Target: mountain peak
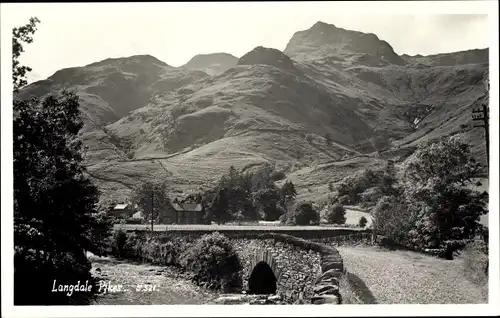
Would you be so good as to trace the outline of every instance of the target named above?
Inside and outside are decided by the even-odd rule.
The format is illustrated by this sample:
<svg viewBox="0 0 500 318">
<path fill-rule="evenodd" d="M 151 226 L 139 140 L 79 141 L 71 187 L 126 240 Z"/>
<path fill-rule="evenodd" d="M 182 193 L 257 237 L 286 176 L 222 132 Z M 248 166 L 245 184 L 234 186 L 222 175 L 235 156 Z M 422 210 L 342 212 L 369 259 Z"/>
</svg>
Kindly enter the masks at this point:
<svg viewBox="0 0 500 318">
<path fill-rule="evenodd" d="M 147 54 L 142 55 L 135 55 L 127 57 L 112 58 L 108 58 L 104 60 L 96 62 L 86 65 L 86 67 L 96 67 L 110 65 L 115 64 L 119 64 L 131 62 L 140 63 L 148 63 L 157 64 L 161 66 L 172 67 L 164 62 L 151 55 Z"/>
<path fill-rule="evenodd" d="M 238 58 L 228 53 L 211 53 L 207 54 L 199 54 L 190 59 L 186 64 L 182 66 L 184 68 L 200 70 L 204 71 L 211 75 L 219 74 L 230 68 L 236 66 Z"/>
<path fill-rule="evenodd" d="M 340 57 L 346 57 L 356 55 L 362 59 L 368 61 L 373 64 L 391 64 L 404 65 L 405 61 L 395 53 L 392 47 L 385 41 L 379 39 L 375 34 L 343 29 L 324 22 L 318 21 L 310 28 L 306 30 L 297 32 L 293 35 L 286 47 L 284 53 L 292 57 L 301 56 L 306 58 L 311 54 L 317 53 L 331 56 L 336 55 Z"/>
<path fill-rule="evenodd" d="M 282 52 L 276 49 L 272 48 L 266 48 L 262 46 L 258 46 L 240 58 L 237 64 L 240 65 L 255 65 L 260 64 L 272 66 L 284 69 L 295 69 L 294 64 L 292 60 L 286 55 Z"/>
</svg>

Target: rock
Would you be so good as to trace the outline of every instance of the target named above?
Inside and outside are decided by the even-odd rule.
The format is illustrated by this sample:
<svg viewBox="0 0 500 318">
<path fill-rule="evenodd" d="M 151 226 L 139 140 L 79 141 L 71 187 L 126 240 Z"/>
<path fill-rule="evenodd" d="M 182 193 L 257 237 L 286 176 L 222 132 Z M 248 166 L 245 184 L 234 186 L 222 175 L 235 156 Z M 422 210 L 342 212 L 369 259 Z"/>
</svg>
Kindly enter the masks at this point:
<svg viewBox="0 0 500 318">
<path fill-rule="evenodd" d="M 326 272 L 332 269 L 342 271 L 343 267 L 342 262 L 340 261 L 338 262 L 322 262 L 321 267 L 322 271 L 325 272 Z"/>
<path fill-rule="evenodd" d="M 254 300 L 250 300 L 249 303 L 251 305 L 262 305 L 266 304 L 267 299 L 252 299 Z"/>
<path fill-rule="evenodd" d="M 272 295 L 267 298 L 267 299 L 271 301 L 278 301 L 282 299 L 283 298 L 279 295 Z"/>
<path fill-rule="evenodd" d="M 244 301 L 243 297 L 239 296 L 222 296 L 215 300 L 216 303 L 223 304 L 236 304 L 240 303 Z"/>
<path fill-rule="evenodd" d="M 316 294 L 324 295 L 325 294 L 333 294 L 337 295 L 339 292 L 339 287 L 336 285 L 316 285 L 314 288 L 313 293 Z"/>
<path fill-rule="evenodd" d="M 316 280 L 317 284 L 318 282 L 323 280 L 323 279 L 332 277 L 337 278 L 337 279 L 341 277 L 342 273 L 342 272 L 335 269 L 330 269 L 326 271 Z"/>
<path fill-rule="evenodd" d="M 339 298 L 335 295 L 321 295 L 317 296 L 313 296 L 311 299 L 311 303 L 314 304 L 340 304 Z"/>
</svg>

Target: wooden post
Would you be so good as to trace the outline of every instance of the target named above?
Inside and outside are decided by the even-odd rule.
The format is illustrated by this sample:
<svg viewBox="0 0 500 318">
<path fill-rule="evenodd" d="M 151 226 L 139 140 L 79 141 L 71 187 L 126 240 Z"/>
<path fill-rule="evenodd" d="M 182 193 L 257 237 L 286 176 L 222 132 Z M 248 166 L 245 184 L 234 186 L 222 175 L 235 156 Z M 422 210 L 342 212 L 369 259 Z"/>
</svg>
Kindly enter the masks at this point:
<svg viewBox="0 0 500 318">
<path fill-rule="evenodd" d="M 153 235 L 154 227 L 154 189 L 152 189 L 151 198 L 151 229 Z"/>
<path fill-rule="evenodd" d="M 488 172 L 489 172 L 490 159 L 489 152 L 489 111 L 488 107 L 485 102 L 480 109 L 473 109 L 472 114 L 473 121 L 482 121 L 482 124 L 473 126 L 479 128 L 484 128 L 485 132 L 486 152 L 487 156 L 487 160 Z"/>
</svg>

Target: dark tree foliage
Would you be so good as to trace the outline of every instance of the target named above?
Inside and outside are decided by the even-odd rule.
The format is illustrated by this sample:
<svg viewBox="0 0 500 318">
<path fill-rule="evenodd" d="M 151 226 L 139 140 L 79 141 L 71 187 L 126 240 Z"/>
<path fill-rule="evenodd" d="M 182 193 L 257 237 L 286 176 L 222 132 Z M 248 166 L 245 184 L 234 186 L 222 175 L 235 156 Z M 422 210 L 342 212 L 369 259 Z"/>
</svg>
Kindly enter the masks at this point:
<svg viewBox="0 0 500 318">
<path fill-rule="evenodd" d="M 280 195 L 280 204 L 282 208 L 286 211 L 288 211 L 288 207 L 293 203 L 297 194 L 294 184 L 290 181 L 286 181 L 282 186 L 279 191 Z"/>
<path fill-rule="evenodd" d="M 273 168 L 270 164 L 264 164 L 262 167 L 253 174 L 251 179 L 252 187 L 251 191 L 254 193 L 262 189 L 272 188 L 274 187 L 274 183 L 272 179 L 271 180 L 271 175 L 274 169 Z"/>
<path fill-rule="evenodd" d="M 141 184 L 134 190 L 133 197 L 132 201 L 138 205 L 142 210 L 143 215 L 146 220 L 151 220 L 151 215 L 153 215 L 153 218 L 156 222 L 160 217 L 161 212 L 170 206 L 171 202 L 167 194 L 167 187 L 166 183 L 162 182 L 147 181 Z"/>
<path fill-rule="evenodd" d="M 329 224 L 345 224 L 346 220 L 346 212 L 343 206 L 342 205 L 337 203 L 330 207 L 327 213 L 326 218 Z"/>
<path fill-rule="evenodd" d="M 301 225 L 315 225 L 319 224 L 320 220 L 320 216 L 318 212 L 314 208 L 312 202 L 308 201 L 299 201 L 294 207 L 292 216 L 291 220 L 289 220 L 288 224 Z"/>
<path fill-rule="evenodd" d="M 14 188 L 14 305 L 45 305 L 88 304 L 95 291 L 87 292 L 74 292 L 70 294 L 52 291 L 54 285 L 74 285 L 79 281 L 84 284 L 88 281 L 91 285 L 95 284 L 90 273 L 91 266 L 85 254 L 86 250 L 99 255 L 103 252 L 101 238 L 109 233 L 111 224 L 107 218 L 98 212 L 99 189 L 88 179 L 83 162 L 83 148 L 78 134 L 83 125 L 80 115 L 78 97 L 71 92 L 63 92 L 58 96 L 53 94 L 42 99 L 20 100 L 16 98 L 13 102 L 13 152 Z M 32 70 L 28 67 L 20 65 L 18 60 L 23 50 L 22 43 L 31 43 L 39 19 L 31 18 L 29 25 L 13 29 L 13 73 L 14 95 L 22 86 L 26 85 L 25 74 Z"/>
<path fill-rule="evenodd" d="M 49 96 L 41 101 L 34 99 L 23 101 L 14 101 L 14 120 L 13 124 L 14 148 L 14 212 L 15 274 L 16 286 L 27 286 L 28 282 L 33 288 L 20 288 L 15 290 L 15 303 L 34 301 L 41 304 L 71 302 L 79 297 L 74 295 L 71 299 L 60 293 L 50 293 L 54 279 L 61 283 L 75 284 L 78 280 L 84 281 L 90 279 L 90 265 L 85 257 L 84 250 L 100 255 L 101 249 L 93 241 L 95 234 L 107 231 L 105 223 L 100 223 L 95 218 L 99 194 L 98 189 L 86 176 L 83 164 L 82 144 L 77 135 L 82 126 L 80 118 L 78 98 L 74 93 L 63 92 L 59 97 Z M 28 298 L 27 293 L 34 293 L 32 298 Z"/>
<path fill-rule="evenodd" d="M 400 190 L 397 183 L 396 170 L 393 162 L 389 161 L 384 167 L 377 169 L 367 169 L 345 178 L 340 182 L 337 188 L 337 197 L 334 203 L 348 204 L 356 204 L 361 203 L 361 205 L 367 208 L 375 206 L 378 200 L 385 196 L 400 195 Z"/>
<path fill-rule="evenodd" d="M 364 228 L 366 225 L 368 221 L 367 221 L 366 217 L 362 216 L 362 218 L 361 216 L 358 222 L 358 226 L 362 228 Z"/>
<path fill-rule="evenodd" d="M 414 247 L 421 248 L 448 248 L 448 246 L 456 246 L 457 241 L 474 238 L 480 231 L 479 218 L 487 212 L 487 206 L 488 194 L 472 190 L 473 179 L 482 172 L 482 167 L 476 161 L 471 153 L 469 145 L 461 140 L 459 135 L 437 141 L 421 145 L 413 155 L 409 157 L 405 163 L 405 172 L 404 187 L 406 204 L 416 220 L 412 230 L 408 234 L 409 243 Z"/>
<path fill-rule="evenodd" d="M 242 174 L 235 169 L 232 165 L 228 172 L 220 178 L 217 190 L 224 189 L 227 195 L 228 207 L 228 212 L 231 216 L 230 219 L 242 221 L 243 220 L 258 220 L 258 215 L 252 201 L 252 191 L 251 193 L 252 185 L 251 180 L 252 176 L 249 174 Z"/>
<path fill-rule="evenodd" d="M 13 79 L 14 93 L 17 93 L 19 89 L 27 84 L 26 78 L 26 74 L 32 70 L 30 67 L 26 66 L 20 65 L 19 58 L 21 54 L 24 50 L 22 43 L 28 44 L 33 42 L 33 35 L 37 29 L 36 28 L 36 24 L 40 22 L 37 18 L 30 18 L 29 23 L 24 26 L 13 29 L 12 45 L 13 53 L 12 65 L 13 75 Z"/>
<path fill-rule="evenodd" d="M 211 219 L 218 223 L 218 224 L 225 223 L 231 220 L 231 214 L 229 213 L 228 206 L 229 205 L 228 200 L 227 194 L 225 189 L 220 189 L 213 201 L 211 205 L 210 210 Z"/>
<path fill-rule="evenodd" d="M 257 191 L 254 195 L 254 205 L 258 208 L 261 213 L 264 220 L 269 221 L 274 221 L 278 220 L 280 216 L 284 213 L 283 209 L 279 206 L 279 202 L 280 198 L 279 190 L 275 188 L 265 188 Z"/>
</svg>

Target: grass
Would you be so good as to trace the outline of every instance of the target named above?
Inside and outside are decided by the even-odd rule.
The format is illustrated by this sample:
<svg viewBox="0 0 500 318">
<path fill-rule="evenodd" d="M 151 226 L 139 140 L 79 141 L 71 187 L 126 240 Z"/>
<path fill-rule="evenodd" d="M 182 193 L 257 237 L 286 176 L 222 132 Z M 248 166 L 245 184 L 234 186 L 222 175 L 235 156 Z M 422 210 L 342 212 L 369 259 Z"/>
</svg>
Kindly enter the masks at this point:
<svg viewBox="0 0 500 318">
<path fill-rule="evenodd" d="M 465 248 L 462 253 L 461 258 L 463 261 L 463 268 L 465 277 L 471 282 L 481 287 L 481 293 L 487 297 L 488 293 L 488 261 L 489 263 L 488 255 L 481 251 L 480 246 L 476 243 L 477 244 L 472 244 Z"/>
<path fill-rule="evenodd" d="M 427 256 L 412 252 L 400 251 L 388 251 L 373 247 L 349 247 L 341 246 L 337 248 L 344 259 L 344 263 L 349 274 L 343 283 L 345 292 L 344 303 L 362 303 L 397 304 L 472 304 L 487 303 L 488 300 L 480 286 L 464 278 L 463 262 L 460 258 L 450 261 Z"/>
</svg>

